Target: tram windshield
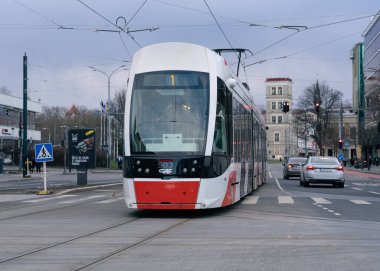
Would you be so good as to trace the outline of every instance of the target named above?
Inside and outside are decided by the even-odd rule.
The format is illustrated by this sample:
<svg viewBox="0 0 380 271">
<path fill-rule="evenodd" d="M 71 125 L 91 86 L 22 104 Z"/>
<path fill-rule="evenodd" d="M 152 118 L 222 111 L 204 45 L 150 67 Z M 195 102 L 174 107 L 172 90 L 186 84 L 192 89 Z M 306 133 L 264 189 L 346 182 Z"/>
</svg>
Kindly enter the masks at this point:
<svg viewBox="0 0 380 271">
<path fill-rule="evenodd" d="M 199 72 L 177 71 L 160 71 L 135 75 L 132 95 L 130 121 L 131 153 L 155 153 L 170 152 L 194 154 L 203 154 L 205 148 L 208 119 L 209 89 L 209 74 Z"/>
</svg>

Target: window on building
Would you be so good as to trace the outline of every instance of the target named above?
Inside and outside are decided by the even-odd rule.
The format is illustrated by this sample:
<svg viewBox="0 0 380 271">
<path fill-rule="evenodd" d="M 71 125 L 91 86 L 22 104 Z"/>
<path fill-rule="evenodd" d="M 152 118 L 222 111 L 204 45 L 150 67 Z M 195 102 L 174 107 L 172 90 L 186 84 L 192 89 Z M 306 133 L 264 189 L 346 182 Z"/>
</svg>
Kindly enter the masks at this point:
<svg viewBox="0 0 380 271">
<path fill-rule="evenodd" d="M 282 123 L 282 116 L 279 116 L 277 117 L 278 123 Z"/>
<path fill-rule="evenodd" d="M 283 102 L 278 102 L 278 108 L 281 109 L 283 108 Z"/>
<path fill-rule="evenodd" d="M 272 87 L 272 95 L 276 95 L 276 87 Z"/>
<path fill-rule="evenodd" d="M 278 95 L 282 95 L 283 94 L 283 90 L 282 87 L 278 87 L 277 91 L 278 89 L 277 93 L 278 91 Z"/>
<path fill-rule="evenodd" d="M 276 109 L 276 102 L 272 102 L 272 109 Z"/>
<path fill-rule="evenodd" d="M 275 133 L 274 134 L 274 142 L 279 142 L 280 140 L 280 134 L 281 133 L 277 132 Z"/>
<path fill-rule="evenodd" d="M 276 123 L 276 116 L 272 116 L 272 123 Z"/>
</svg>

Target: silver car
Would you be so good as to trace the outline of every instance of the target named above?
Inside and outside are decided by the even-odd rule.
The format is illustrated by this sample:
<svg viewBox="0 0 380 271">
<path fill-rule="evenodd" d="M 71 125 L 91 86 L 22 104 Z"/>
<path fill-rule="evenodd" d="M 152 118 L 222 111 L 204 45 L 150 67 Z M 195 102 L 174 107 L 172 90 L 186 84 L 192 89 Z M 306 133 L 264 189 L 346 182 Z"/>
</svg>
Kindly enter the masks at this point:
<svg viewBox="0 0 380 271">
<path fill-rule="evenodd" d="M 329 184 L 342 188 L 344 187 L 345 179 L 343 166 L 339 162 L 336 157 L 330 157 L 310 156 L 303 167 L 301 172 L 300 181 L 300 185 L 307 187 L 310 183 Z"/>
<path fill-rule="evenodd" d="M 289 177 L 300 177 L 300 173 L 303 166 L 306 163 L 307 159 L 308 158 L 298 157 L 290 157 L 286 163 L 284 163 L 283 174 L 283 178 L 285 179 L 289 179 Z"/>
</svg>

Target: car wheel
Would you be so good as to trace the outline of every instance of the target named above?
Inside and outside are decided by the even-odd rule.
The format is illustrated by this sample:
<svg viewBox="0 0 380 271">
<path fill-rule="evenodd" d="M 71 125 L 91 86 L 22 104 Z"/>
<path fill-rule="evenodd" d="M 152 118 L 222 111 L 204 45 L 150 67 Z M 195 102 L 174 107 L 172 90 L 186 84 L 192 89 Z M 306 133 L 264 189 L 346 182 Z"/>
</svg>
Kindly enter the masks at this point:
<svg viewBox="0 0 380 271">
<path fill-rule="evenodd" d="M 343 183 L 341 183 L 337 186 L 340 188 L 344 188 L 344 181 Z"/>
<path fill-rule="evenodd" d="M 284 179 L 288 180 L 289 178 L 289 176 L 288 175 L 284 175 Z"/>
<path fill-rule="evenodd" d="M 309 182 L 306 181 L 306 179 L 303 183 L 304 187 L 309 187 Z"/>
</svg>

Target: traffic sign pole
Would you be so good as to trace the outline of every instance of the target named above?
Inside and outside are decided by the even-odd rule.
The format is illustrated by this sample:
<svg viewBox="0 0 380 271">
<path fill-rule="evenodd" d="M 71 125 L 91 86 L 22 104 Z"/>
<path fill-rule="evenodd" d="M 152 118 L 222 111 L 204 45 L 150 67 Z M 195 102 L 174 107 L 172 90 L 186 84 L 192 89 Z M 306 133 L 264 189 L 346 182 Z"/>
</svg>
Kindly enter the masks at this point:
<svg viewBox="0 0 380 271">
<path fill-rule="evenodd" d="M 36 162 L 42 162 L 43 164 L 43 174 L 44 186 L 44 190 L 42 191 L 37 192 L 38 195 L 45 195 L 52 194 L 53 192 L 47 190 L 47 177 L 46 162 L 53 161 L 53 151 L 52 144 L 50 143 L 45 143 L 43 144 L 36 144 L 35 147 L 35 152 Z"/>
</svg>

